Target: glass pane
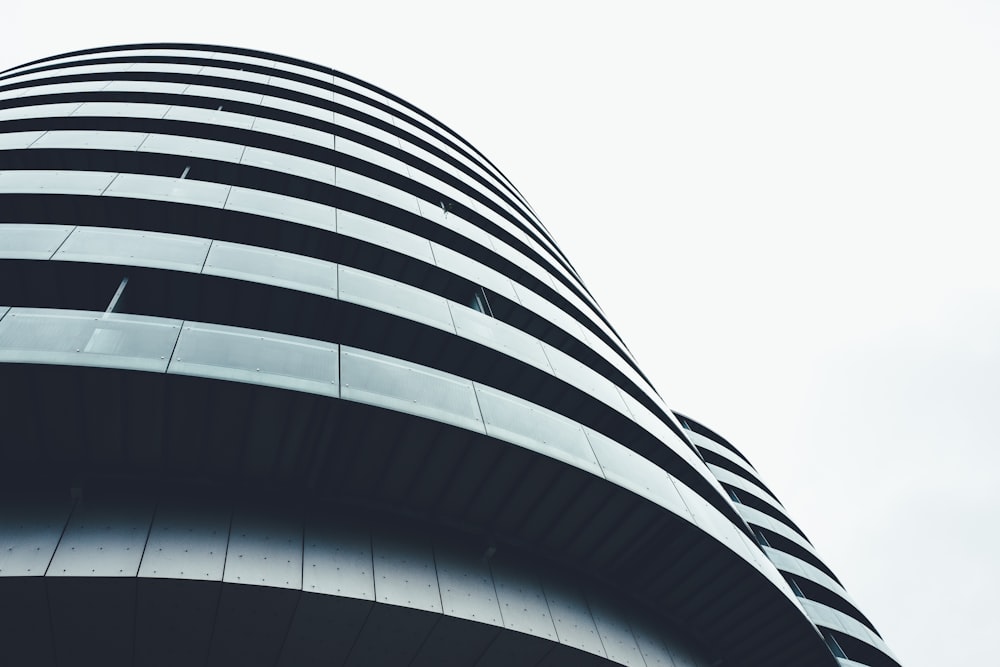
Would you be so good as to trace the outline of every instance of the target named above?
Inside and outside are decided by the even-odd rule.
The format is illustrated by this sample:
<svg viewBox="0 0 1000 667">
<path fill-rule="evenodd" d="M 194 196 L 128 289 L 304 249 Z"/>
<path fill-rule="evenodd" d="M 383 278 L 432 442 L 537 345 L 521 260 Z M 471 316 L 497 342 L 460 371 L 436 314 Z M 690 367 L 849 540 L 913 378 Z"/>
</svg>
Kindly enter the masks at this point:
<svg viewBox="0 0 1000 667">
<path fill-rule="evenodd" d="M 603 476 L 581 426 L 576 422 L 543 407 L 490 387 L 475 382 L 476 392 L 488 435 L 509 442 L 580 468 L 598 476 Z"/>
<path fill-rule="evenodd" d="M 186 323 L 183 328 L 168 372 L 271 386 L 337 397 L 339 393 L 337 344 L 254 330 L 198 323 Z"/>
<path fill-rule="evenodd" d="M 245 146 L 206 139 L 163 134 L 150 134 L 138 149 L 142 152 L 152 152 L 195 157 L 232 162 L 238 162 Z"/>
<path fill-rule="evenodd" d="M 220 241 L 214 241 L 208 255 L 203 273 L 246 280 L 337 298 L 337 265 L 331 262 L 263 248 Z"/>
<path fill-rule="evenodd" d="M 336 209 L 322 204 L 271 193 L 248 189 L 234 186 L 224 208 L 298 223 L 331 231 L 336 230 Z"/>
<path fill-rule="evenodd" d="M 169 319 L 112 313 L 14 308 L 0 322 L 0 362 L 56 364 L 109 367 L 161 372 L 166 370 L 169 357 L 179 334 L 181 321 Z"/>
<path fill-rule="evenodd" d="M 342 379 L 342 398 L 428 418 L 484 433 L 483 426 L 472 381 L 402 360 L 354 348 L 343 346 L 341 359 Z"/>
<path fill-rule="evenodd" d="M 390 313 L 451 332 L 454 330 L 447 302 L 444 298 L 394 280 L 348 267 L 341 266 L 339 276 L 339 294 L 341 300 Z"/>
<path fill-rule="evenodd" d="M 120 174 L 106 190 L 105 195 L 110 196 L 160 200 L 221 208 L 225 202 L 230 186 L 187 179 L 137 174 Z"/>
<path fill-rule="evenodd" d="M 59 260 L 106 263 L 168 269 L 192 272 L 200 272 L 211 242 L 207 239 L 163 233 L 107 228 L 79 227 L 72 233 L 52 259 Z"/>
<path fill-rule="evenodd" d="M 0 225 L 0 258 L 35 259 L 49 259 L 59 247 L 74 228 L 66 225 L 28 224 L 5 224 Z"/>
</svg>

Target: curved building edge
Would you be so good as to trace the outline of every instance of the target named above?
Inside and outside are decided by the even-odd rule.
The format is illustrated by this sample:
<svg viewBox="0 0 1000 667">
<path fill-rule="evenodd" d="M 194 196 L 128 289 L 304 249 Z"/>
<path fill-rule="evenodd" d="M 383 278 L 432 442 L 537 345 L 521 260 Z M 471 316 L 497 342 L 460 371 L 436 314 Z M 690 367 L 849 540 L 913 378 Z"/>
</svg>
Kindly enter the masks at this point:
<svg viewBox="0 0 1000 667">
<path fill-rule="evenodd" d="M 711 462 L 702 443 L 665 406 L 553 240 L 508 179 L 460 136 L 398 97 L 335 70 L 258 51 L 177 44 L 147 44 L 78 51 L 6 70 L 0 83 L 0 381 L 19 390 L 2 406 L 4 502 L 0 507 L 0 587 L 20 604 L 7 607 L 3 638 L 12 653 L 47 665 L 99 659 L 105 664 L 309 664 L 432 664 L 825 665 L 867 620 L 820 574 L 789 580 L 790 558 L 823 573 L 800 530 L 776 519 L 768 491 L 749 511 L 732 497 L 739 473 Z M 799 596 L 806 580 L 833 597 Z M 784 556 L 757 542 L 766 528 Z"/>
</svg>

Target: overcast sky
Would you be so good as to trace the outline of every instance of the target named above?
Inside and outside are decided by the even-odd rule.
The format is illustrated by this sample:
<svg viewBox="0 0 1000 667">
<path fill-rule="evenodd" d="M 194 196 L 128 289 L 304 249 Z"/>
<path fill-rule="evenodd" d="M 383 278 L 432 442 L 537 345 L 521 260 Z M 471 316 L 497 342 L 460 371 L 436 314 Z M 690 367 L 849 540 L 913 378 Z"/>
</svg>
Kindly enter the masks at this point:
<svg viewBox="0 0 1000 667">
<path fill-rule="evenodd" d="M 48 2 L 4 0 L 0 69 L 75 48 L 144 41 L 195 41 L 252 47 L 297 56 L 354 73 L 417 104 L 459 132 L 498 165 L 530 201 L 670 406 L 712 426 L 746 453 L 907 667 L 992 663 L 997 626 L 1000 433 L 1000 273 L 996 264 L 1000 202 L 1000 5 L 995 1 L 676 2 L 535 3 L 219 2 Z"/>
</svg>

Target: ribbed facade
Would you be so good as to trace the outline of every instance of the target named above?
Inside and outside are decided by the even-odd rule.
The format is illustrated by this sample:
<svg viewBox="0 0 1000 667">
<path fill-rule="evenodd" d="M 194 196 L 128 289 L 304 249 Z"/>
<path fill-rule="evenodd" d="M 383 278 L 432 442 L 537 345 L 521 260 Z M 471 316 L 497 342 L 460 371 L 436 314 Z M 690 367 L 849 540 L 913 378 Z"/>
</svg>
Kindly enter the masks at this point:
<svg viewBox="0 0 1000 667">
<path fill-rule="evenodd" d="M 722 438 L 664 405 L 545 228 L 507 178 L 461 137 L 403 100 L 349 75 L 294 59 L 242 49 L 160 44 L 95 49 L 33 62 L 0 74 L 0 426 L 0 640 L 11 665 L 624 665 L 646 667 L 897 665 L 887 647 L 744 457 Z"/>
</svg>

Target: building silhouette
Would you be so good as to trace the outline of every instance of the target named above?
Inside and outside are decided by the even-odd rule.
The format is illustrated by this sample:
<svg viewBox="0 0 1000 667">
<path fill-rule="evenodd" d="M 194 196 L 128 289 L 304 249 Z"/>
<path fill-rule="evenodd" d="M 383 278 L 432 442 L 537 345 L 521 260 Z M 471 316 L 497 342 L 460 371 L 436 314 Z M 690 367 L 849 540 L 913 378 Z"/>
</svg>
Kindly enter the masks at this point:
<svg viewBox="0 0 1000 667">
<path fill-rule="evenodd" d="M 3 388 L 0 451 L 0 637 L 7 665 L 624 665 L 643 667 L 898 665 L 888 648 L 744 456 L 717 433 L 666 408 L 572 267 L 511 181 L 465 140 L 408 102 L 346 74 L 283 56 L 215 46 L 148 44 L 86 50 L 36 61 L 0 74 L 0 384 Z"/>
</svg>

